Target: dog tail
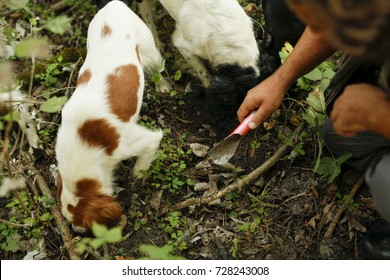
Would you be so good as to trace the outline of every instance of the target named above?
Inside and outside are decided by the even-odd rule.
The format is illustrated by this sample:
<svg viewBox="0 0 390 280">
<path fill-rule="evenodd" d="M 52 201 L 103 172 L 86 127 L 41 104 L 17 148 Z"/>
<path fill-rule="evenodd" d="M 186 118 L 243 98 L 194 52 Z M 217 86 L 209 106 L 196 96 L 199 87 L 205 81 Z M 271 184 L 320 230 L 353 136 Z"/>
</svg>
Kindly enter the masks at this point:
<svg viewBox="0 0 390 280">
<path fill-rule="evenodd" d="M 172 18 L 176 21 L 178 20 L 180 11 L 182 8 L 184 1 L 185 0 L 160 0 L 160 2 L 162 5 L 168 12 Z"/>
</svg>

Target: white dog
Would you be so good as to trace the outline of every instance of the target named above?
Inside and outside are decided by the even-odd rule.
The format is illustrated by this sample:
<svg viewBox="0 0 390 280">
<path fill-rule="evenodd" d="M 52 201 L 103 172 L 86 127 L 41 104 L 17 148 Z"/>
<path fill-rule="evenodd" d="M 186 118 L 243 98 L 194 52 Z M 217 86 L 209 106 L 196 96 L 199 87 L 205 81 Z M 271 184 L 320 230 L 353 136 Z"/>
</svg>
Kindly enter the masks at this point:
<svg viewBox="0 0 390 280">
<path fill-rule="evenodd" d="M 250 89 L 256 85 L 260 76 L 259 64 L 260 56 L 257 42 L 255 38 L 253 25 L 251 19 L 236 0 L 160 0 L 160 2 L 176 22 L 176 29 L 173 35 L 173 43 L 194 70 L 206 89 L 207 107 L 205 111 L 205 117 L 208 122 L 219 128 L 226 126 L 229 120 L 235 119 L 237 109 Z M 205 60 L 210 67 L 205 66 Z"/>
<path fill-rule="evenodd" d="M 138 157 L 132 174 L 138 178 L 142 177 L 142 171 L 149 168 L 162 137 L 162 130 L 152 131 L 137 124 L 144 91 L 144 76 L 143 69 L 151 71 L 163 62 L 155 45 L 152 34 L 142 20 L 121 1 L 111 1 L 95 15 L 89 26 L 87 42 L 87 56 L 79 74 L 76 89 L 69 101 L 65 105 L 62 112 L 62 123 L 58 132 L 56 147 L 56 154 L 59 172 L 57 186 L 57 195 L 62 213 L 77 232 L 92 228 L 92 221 L 109 226 L 115 225 L 123 210 L 113 195 L 113 170 L 120 161 L 133 157 Z"/>
</svg>

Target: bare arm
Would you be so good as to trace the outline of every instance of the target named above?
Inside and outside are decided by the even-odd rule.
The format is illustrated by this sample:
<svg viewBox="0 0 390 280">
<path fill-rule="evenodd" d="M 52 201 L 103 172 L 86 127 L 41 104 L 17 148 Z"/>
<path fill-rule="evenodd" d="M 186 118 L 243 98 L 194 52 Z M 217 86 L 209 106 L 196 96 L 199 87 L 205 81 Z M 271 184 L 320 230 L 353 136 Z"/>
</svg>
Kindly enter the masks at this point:
<svg viewBox="0 0 390 280">
<path fill-rule="evenodd" d="M 286 92 L 291 85 L 299 78 L 309 72 L 336 51 L 329 45 L 324 34 L 315 32 L 308 26 L 286 61 L 275 73 L 249 91 L 237 113 L 238 118 L 241 122 L 251 111 L 257 110 L 256 114 L 252 117 L 251 124 L 248 126 L 252 129 L 256 127 L 265 120 L 279 107 L 282 102 Z"/>
</svg>

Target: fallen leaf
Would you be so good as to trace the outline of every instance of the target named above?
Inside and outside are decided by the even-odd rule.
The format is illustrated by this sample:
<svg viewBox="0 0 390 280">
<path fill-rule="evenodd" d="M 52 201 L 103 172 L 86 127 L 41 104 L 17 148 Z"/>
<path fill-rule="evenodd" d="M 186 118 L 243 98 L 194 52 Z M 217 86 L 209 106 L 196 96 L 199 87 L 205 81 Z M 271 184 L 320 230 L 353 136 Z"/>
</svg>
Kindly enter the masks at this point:
<svg viewBox="0 0 390 280">
<path fill-rule="evenodd" d="M 263 122 L 263 125 L 264 127 L 267 131 L 270 130 L 276 125 L 277 121 L 274 119 L 268 122 Z"/>
<path fill-rule="evenodd" d="M 190 145 L 190 149 L 191 147 L 193 153 L 198 157 L 204 157 L 206 156 L 208 151 L 210 148 L 209 146 L 200 144 L 198 143 L 191 143 Z"/>
<path fill-rule="evenodd" d="M 152 193 L 152 197 L 150 201 L 150 207 L 157 211 L 160 207 L 163 191 L 164 190 L 160 190 Z"/>
</svg>

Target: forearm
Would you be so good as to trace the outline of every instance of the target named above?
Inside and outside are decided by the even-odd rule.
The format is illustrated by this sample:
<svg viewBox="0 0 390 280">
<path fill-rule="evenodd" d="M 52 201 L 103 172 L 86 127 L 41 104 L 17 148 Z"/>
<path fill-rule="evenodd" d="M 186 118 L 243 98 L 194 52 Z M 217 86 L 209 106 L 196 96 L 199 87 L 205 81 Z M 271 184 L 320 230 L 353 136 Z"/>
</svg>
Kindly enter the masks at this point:
<svg viewBox="0 0 390 280">
<path fill-rule="evenodd" d="M 313 32 L 310 27 L 307 27 L 291 53 L 283 65 L 280 66 L 273 76 L 282 83 L 281 86 L 286 90 L 299 78 L 303 76 L 312 70 L 336 51 L 334 50 L 327 41 L 324 35 Z"/>
</svg>

